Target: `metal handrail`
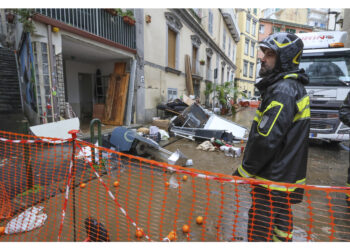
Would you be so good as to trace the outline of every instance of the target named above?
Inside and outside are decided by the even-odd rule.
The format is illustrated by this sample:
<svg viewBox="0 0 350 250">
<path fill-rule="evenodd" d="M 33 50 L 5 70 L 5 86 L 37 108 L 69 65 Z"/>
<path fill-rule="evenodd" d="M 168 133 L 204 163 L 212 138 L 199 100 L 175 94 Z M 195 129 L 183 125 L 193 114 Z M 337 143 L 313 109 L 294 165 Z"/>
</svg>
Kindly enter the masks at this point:
<svg viewBox="0 0 350 250">
<path fill-rule="evenodd" d="M 62 8 L 60 9 L 35 9 L 36 12 L 43 15 L 70 25 L 74 27 L 104 38 L 132 49 L 136 49 L 136 30 L 134 26 L 124 23 L 123 17 L 117 15 L 113 15 L 102 9 L 72 9 Z"/>
</svg>

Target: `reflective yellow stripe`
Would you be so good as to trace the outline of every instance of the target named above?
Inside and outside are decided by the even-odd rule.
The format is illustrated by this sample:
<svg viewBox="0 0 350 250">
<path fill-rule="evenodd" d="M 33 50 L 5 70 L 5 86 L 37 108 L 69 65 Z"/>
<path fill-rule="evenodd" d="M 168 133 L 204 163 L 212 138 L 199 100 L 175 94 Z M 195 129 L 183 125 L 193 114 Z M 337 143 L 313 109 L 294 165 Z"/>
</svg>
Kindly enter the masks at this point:
<svg viewBox="0 0 350 250">
<path fill-rule="evenodd" d="M 278 47 L 281 48 L 287 46 L 293 42 L 283 43 L 285 44 L 280 43 L 274 39 L 273 39 Z"/>
<path fill-rule="evenodd" d="M 299 111 L 295 116 L 293 120 L 293 122 L 297 121 L 298 120 L 305 119 L 309 119 L 311 115 L 310 108 L 310 100 L 309 96 L 305 96 L 298 101 L 297 102 L 297 106 Z"/>
<path fill-rule="evenodd" d="M 298 60 L 297 62 L 296 60 L 300 54 L 301 54 L 302 50 L 294 57 L 292 62 L 296 64 L 299 64 Z"/>
<path fill-rule="evenodd" d="M 261 119 L 262 115 L 262 114 L 263 113 L 258 110 L 256 110 L 256 114 L 254 118 L 254 122 L 255 121 L 259 123 Z"/>
<path fill-rule="evenodd" d="M 283 185 L 273 184 L 259 184 L 259 185 L 271 190 L 274 190 L 286 192 L 288 191 L 291 192 L 295 191 L 297 187 L 287 187 Z M 305 178 L 295 182 L 295 184 L 305 184 L 306 178 Z M 256 179 L 261 180 L 268 181 L 272 181 L 258 176 L 255 176 Z"/>
<path fill-rule="evenodd" d="M 301 99 L 297 101 L 297 104 L 299 112 L 303 110 L 305 107 L 310 105 L 310 99 L 308 95 L 305 96 L 301 98 Z"/>
<path fill-rule="evenodd" d="M 282 103 L 276 101 L 272 101 L 267 107 L 263 113 L 262 116 L 270 109 L 272 109 L 274 107 L 280 106 L 280 108 L 276 116 L 267 133 L 265 134 L 261 133 L 259 130 L 259 128 L 261 121 L 258 123 L 257 130 L 259 134 L 265 137 L 267 137 L 270 133 L 280 113 L 284 106 Z"/>
<path fill-rule="evenodd" d="M 276 237 L 278 236 L 273 235 L 273 237 L 272 238 L 274 242 L 283 242 L 281 240 Z"/>
<path fill-rule="evenodd" d="M 238 169 L 239 174 L 243 177 L 248 178 L 250 178 L 254 176 L 248 173 L 248 172 L 244 170 L 242 165 L 240 165 Z"/>
<path fill-rule="evenodd" d="M 295 73 L 291 74 L 285 75 L 283 79 L 292 78 L 298 78 L 298 74 Z"/>
<path fill-rule="evenodd" d="M 291 239 L 293 235 L 293 234 L 292 232 L 288 234 L 287 232 L 280 230 L 276 227 L 275 226 L 274 231 L 277 235 L 278 236 L 282 238 Z"/>
</svg>

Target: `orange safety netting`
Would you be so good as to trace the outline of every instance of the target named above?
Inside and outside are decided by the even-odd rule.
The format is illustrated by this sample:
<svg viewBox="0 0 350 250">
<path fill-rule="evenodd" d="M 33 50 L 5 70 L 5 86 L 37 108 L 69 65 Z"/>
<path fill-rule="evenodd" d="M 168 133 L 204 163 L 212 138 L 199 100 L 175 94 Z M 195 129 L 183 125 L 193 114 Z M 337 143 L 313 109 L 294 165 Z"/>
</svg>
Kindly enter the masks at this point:
<svg viewBox="0 0 350 250">
<path fill-rule="evenodd" d="M 10 133 L 0 131 L 0 204 L 7 207 L 0 210 L 0 241 L 247 241 L 262 238 L 271 241 L 287 240 L 298 241 L 350 241 L 350 213 L 344 200 L 350 188 L 284 184 L 286 188 L 301 187 L 305 189 L 304 197 L 301 203 L 291 204 L 292 199 L 285 193 L 272 192 L 258 185 L 263 183 L 269 187 L 282 184 L 236 177 L 175 166 L 125 154 L 93 145 L 84 141 L 73 139 L 63 140 Z M 22 218 L 25 211 L 28 219 Z M 9 234 L 9 230 L 17 232 Z"/>
</svg>

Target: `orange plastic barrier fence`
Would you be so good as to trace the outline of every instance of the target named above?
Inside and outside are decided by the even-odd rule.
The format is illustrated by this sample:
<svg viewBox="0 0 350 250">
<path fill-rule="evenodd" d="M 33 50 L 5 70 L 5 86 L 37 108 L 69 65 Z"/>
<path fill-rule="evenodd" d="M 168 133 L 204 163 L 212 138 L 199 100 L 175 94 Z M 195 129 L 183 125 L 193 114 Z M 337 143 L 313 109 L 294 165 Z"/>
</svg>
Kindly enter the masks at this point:
<svg viewBox="0 0 350 250">
<path fill-rule="evenodd" d="M 247 179 L 175 166 L 128 155 L 94 145 L 74 138 L 65 141 L 52 138 L 43 138 L 0 131 L 0 202 L 7 209 L 1 209 L 0 226 L 0 241 L 188 241 L 249 241 L 261 238 L 272 241 L 350 241 L 350 215 L 344 199 L 350 188 L 342 187 L 327 187 L 284 184 L 286 188 L 302 187 L 306 190 L 301 203 L 292 204 L 289 195 L 281 197 L 281 193 L 262 188 L 261 183 L 271 188 L 278 183 Z"/>
</svg>

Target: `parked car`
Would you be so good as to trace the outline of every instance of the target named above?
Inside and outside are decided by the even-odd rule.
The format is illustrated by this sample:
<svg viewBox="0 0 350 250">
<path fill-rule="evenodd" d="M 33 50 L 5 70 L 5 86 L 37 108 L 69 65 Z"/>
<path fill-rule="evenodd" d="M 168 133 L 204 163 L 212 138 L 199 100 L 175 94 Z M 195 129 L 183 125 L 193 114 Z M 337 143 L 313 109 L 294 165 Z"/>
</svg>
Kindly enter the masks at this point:
<svg viewBox="0 0 350 250">
<path fill-rule="evenodd" d="M 260 102 L 260 97 L 254 96 L 255 97 L 248 98 L 244 98 L 240 99 L 238 103 L 243 107 L 257 107 L 259 106 L 261 101 Z"/>
</svg>

